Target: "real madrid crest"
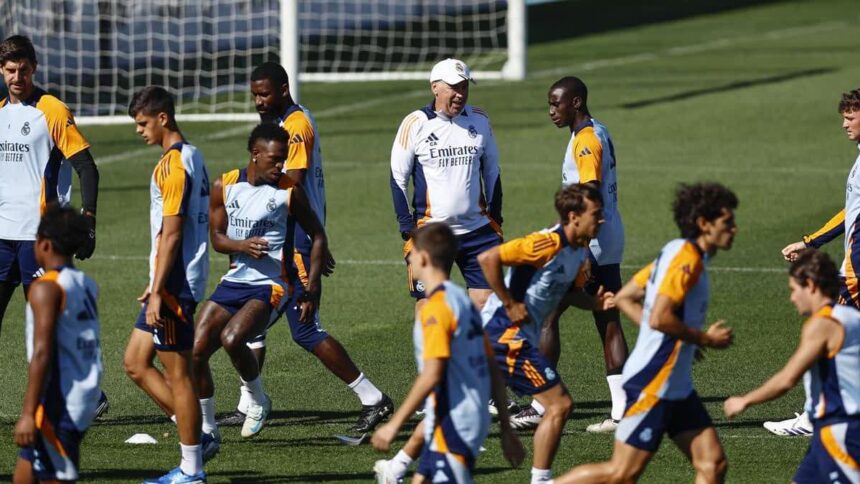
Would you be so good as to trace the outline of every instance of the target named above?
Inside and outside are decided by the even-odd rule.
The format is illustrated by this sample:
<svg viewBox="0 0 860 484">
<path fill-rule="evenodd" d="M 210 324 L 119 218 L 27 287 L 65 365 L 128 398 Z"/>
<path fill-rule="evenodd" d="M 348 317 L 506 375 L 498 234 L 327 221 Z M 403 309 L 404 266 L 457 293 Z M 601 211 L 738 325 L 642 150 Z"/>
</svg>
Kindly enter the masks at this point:
<svg viewBox="0 0 860 484">
<path fill-rule="evenodd" d="M 476 138 L 478 133 L 477 132 L 476 128 L 472 125 L 469 125 L 468 130 L 469 136 L 472 138 Z"/>
<path fill-rule="evenodd" d="M 30 135 L 29 134 L 31 130 L 29 123 L 30 122 L 25 122 L 21 129 L 21 134 L 24 136 Z"/>
<path fill-rule="evenodd" d="M 266 206 L 266 207 L 269 212 L 273 212 L 277 209 L 277 205 L 274 198 L 270 198 Z"/>
</svg>

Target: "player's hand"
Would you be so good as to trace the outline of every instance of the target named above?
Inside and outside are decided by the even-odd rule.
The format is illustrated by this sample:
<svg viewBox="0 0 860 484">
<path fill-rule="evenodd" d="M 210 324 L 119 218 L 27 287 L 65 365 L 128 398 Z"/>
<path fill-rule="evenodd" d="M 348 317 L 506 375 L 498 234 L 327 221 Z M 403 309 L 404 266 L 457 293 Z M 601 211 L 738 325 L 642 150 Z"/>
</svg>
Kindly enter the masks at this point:
<svg viewBox="0 0 860 484">
<path fill-rule="evenodd" d="M 798 252 L 806 248 L 807 248 L 806 244 L 802 241 L 790 244 L 783 248 L 781 252 L 783 256 L 786 261 L 792 262 L 797 258 Z"/>
<path fill-rule="evenodd" d="M 738 415 L 744 411 L 747 407 L 747 402 L 743 397 L 737 396 L 733 396 L 724 401 L 724 412 L 727 418 L 732 418 Z"/>
<path fill-rule="evenodd" d="M 150 296 L 150 290 L 148 286 L 143 293 L 137 298 L 137 300 L 141 305 L 142 306 L 147 302 Z"/>
<path fill-rule="evenodd" d="M 269 242 L 265 238 L 257 236 L 246 239 L 241 242 L 241 252 L 252 257 L 252 258 L 259 259 L 268 252 Z"/>
<path fill-rule="evenodd" d="M 312 291 L 308 290 L 298 298 L 298 309 L 300 310 L 299 321 L 305 324 L 312 323 L 314 320 L 314 315 L 318 309 L 320 297 L 319 290 Z"/>
<path fill-rule="evenodd" d="M 332 254 L 328 248 L 326 248 L 325 256 L 325 261 L 322 268 L 322 275 L 327 277 L 331 275 L 334 271 L 336 264 L 336 262 Z"/>
<path fill-rule="evenodd" d="M 395 425 L 390 422 L 388 422 L 377 429 L 374 433 L 371 439 L 371 443 L 374 449 L 379 452 L 388 452 L 391 444 L 396 436 L 398 429 Z"/>
<path fill-rule="evenodd" d="M 21 415 L 15 427 L 14 434 L 14 438 L 15 444 L 19 447 L 28 447 L 34 445 L 36 438 L 36 428 L 34 419 L 32 415 Z"/>
<path fill-rule="evenodd" d="M 512 302 L 512 303 L 504 305 L 505 310 L 510 321 L 515 324 L 520 324 L 527 321 L 528 317 L 528 313 L 527 308 L 525 304 L 520 302 Z"/>
<path fill-rule="evenodd" d="M 518 468 L 524 460 L 526 452 L 523 445 L 515 432 L 511 431 L 504 432 L 504 430 L 501 435 L 501 442 L 504 458 L 510 463 L 513 468 Z"/>
<path fill-rule="evenodd" d="M 728 327 L 724 326 L 725 320 L 719 320 L 710 326 L 704 335 L 705 337 L 704 345 L 710 347 L 721 349 L 730 346 L 733 340 L 732 329 Z"/>
<path fill-rule="evenodd" d="M 162 300 L 161 296 L 157 293 L 150 293 L 147 304 L 147 307 L 145 315 L 147 325 L 151 327 L 156 327 L 161 328 L 163 325 L 163 319 L 160 312 Z"/>
<path fill-rule="evenodd" d="M 600 285 L 594 298 L 594 305 L 593 310 L 596 312 L 601 312 L 616 308 L 615 298 L 615 292 L 605 291 L 604 286 Z"/>
<path fill-rule="evenodd" d="M 85 213 L 84 218 L 87 223 L 87 238 L 75 253 L 75 257 L 80 260 L 84 260 L 92 256 L 95 248 L 96 238 L 95 228 L 96 224 L 95 216 Z"/>
</svg>

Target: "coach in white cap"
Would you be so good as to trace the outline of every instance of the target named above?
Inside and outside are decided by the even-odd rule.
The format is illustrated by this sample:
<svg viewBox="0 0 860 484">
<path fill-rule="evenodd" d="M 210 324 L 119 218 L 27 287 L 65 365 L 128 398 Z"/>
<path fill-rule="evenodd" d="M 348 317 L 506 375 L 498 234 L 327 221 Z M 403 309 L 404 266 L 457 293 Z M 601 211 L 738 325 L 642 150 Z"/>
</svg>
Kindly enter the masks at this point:
<svg viewBox="0 0 860 484">
<path fill-rule="evenodd" d="M 488 117 L 484 111 L 467 104 L 470 82 L 475 83 L 469 68 L 463 61 L 449 58 L 438 62 L 433 68 L 429 77 L 433 100 L 427 105 L 407 115 L 402 122 L 393 144 L 391 155 L 391 188 L 401 236 L 406 243 L 404 255 L 411 249 L 411 233 L 418 226 L 432 222 L 445 222 L 452 228 L 460 243 L 460 250 L 456 261 L 466 281 L 470 296 L 477 306 L 481 307 L 491 291 L 476 260 L 478 253 L 501 243 L 501 202 L 502 196 L 497 148 Z M 426 295 L 409 270 L 409 289 L 420 305 Z M 409 192 L 409 179 L 413 182 L 411 198 Z"/>
</svg>

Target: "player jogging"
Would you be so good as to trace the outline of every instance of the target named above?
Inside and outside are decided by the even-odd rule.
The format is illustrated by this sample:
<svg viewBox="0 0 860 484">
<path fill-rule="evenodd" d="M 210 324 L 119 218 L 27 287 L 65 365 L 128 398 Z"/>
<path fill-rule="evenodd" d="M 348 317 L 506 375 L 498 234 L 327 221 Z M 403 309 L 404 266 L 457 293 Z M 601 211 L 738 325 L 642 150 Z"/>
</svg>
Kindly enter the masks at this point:
<svg viewBox="0 0 860 484">
<path fill-rule="evenodd" d="M 9 96 L 0 100 L 0 325 L 12 294 L 19 284 L 23 284 L 25 298 L 33 278 L 39 269 L 33 257 L 33 246 L 39 221 L 48 203 L 55 202 L 65 205 L 71 201 L 71 165 L 79 175 L 82 204 L 89 235 L 75 255 L 81 260 L 92 256 L 95 245 L 95 220 L 99 174 L 89 150 L 89 145 L 78 129 L 71 111 L 58 99 L 35 85 L 33 80 L 37 67 L 36 53 L 32 43 L 27 37 L 17 35 L 6 38 L 0 45 L 0 66 Z"/>
<path fill-rule="evenodd" d="M 538 349 L 539 334 L 542 323 L 577 279 L 573 302 L 578 307 L 599 311 L 609 309 L 612 294 L 600 289 L 594 297 L 582 290 L 588 263 L 588 242 L 596 236 L 603 220 L 601 196 L 597 189 L 587 184 L 572 184 L 558 190 L 555 196 L 555 207 L 561 222 L 554 227 L 506 242 L 481 254 L 477 259 L 493 291 L 482 311 L 485 330 L 492 344 L 497 362 L 507 380 L 507 385 L 519 394 L 530 395 L 545 408 L 545 415 L 535 430 L 532 475 L 532 484 L 551 480 L 551 466 L 560 441 L 562 431 L 572 406 L 572 401 L 554 366 Z M 502 275 L 503 266 L 510 267 L 506 278 Z"/>
<path fill-rule="evenodd" d="M 313 240 L 308 271 L 308 283 L 302 297 L 290 303 L 300 306 L 299 324 L 311 324 L 319 302 L 320 280 L 326 252 L 327 239 L 300 184 L 288 189 L 283 171 L 290 136 L 276 124 L 261 124 L 252 131 L 247 145 L 251 158 L 246 168 L 229 171 L 213 182 L 210 204 L 210 231 L 213 249 L 230 256 L 230 269 L 202 308 L 196 323 L 194 352 L 194 372 L 201 404 L 204 434 L 217 431 L 214 410 L 214 386 L 208 360 L 221 345 L 229 355 L 251 397 L 241 434 L 244 438 L 254 436 L 261 430 L 271 409 L 271 401 L 264 391 L 257 361 L 246 342 L 261 333 L 285 297 L 289 298 L 288 277 L 283 265 L 290 262 L 293 251 L 290 229 L 297 222 Z"/>
<path fill-rule="evenodd" d="M 783 249 L 782 253 L 786 260 L 792 261 L 800 251 L 807 247 L 818 248 L 844 233 L 844 257 L 840 271 L 840 280 L 842 284 L 838 298 L 839 303 L 860 308 L 860 280 L 855 269 L 860 263 L 860 228 L 857 223 L 857 218 L 860 213 L 860 177 L 858 170 L 860 166 L 860 154 L 850 171 L 846 186 L 845 206 L 816 232 L 803 236 L 801 241 L 790 244 Z M 849 140 L 857 144 L 860 150 L 860 89 L 856 89 L 843 94 L 837 109 L 842 118 L 842 126 Z M 806 411 L 791 419 L 764 423 L 764 427 L 773 433 L 781 436 L 812 435 L 813 428 L 810 416 Z M 806 406 L 810 405 L 808 394 Z"/>
<path fill-rule="evenodd" d="M 617 292 L 622 286 L 620 270 L 624 245 L 624 229 L 618 209 L 615 153 L 612 140 L 606 127 L 591 116 L 587 106 L 587 88 L 581 80 L 575 77 L 564 77 L 553 84 L 548 91 L 549 116 L 558 128 L 567 127 L 572 131 L 563 162 L 562 184 L 590 183 L 600 190 L 604 204 L 603 211 L 605 221 L 601 226 L 596 237 L 589 242 L 591 276 L 585 289 L 593 295 L 600 286 L 611 292 Z M 609 418 L 586 427 L 587 432 L 606 433 L 613 432 L 624 411 L 625 397 L 621 384 L 623 367 L 628 355 L 628 348 L 624 336 L 618 310 L 613 308 L 606 311 L 593 312 L 594 321 L 602 341 L 607 381 L 612 403 Z M 563 299 L 558 308 L 551 312 L 544 325 L 541 335 L 540 349 L 556 367 L 560 356 L 559 319 L 570 303 Z M 543 414 L 543 409 L 537 400 L 513 417 L 514 428 L 532 428 L 538 424 Z"/>
<path fill-rule="evenodd" d="M 98 289 L 95 283 L 72 264 L 73 256 L 81 246 L 90 242 L 90 223 L 71 208 L 51 204 L 38 226 L 34 250 L 35 261 L 47 271 L 33 282 L 26 310 L 27 330 L 27 352 L 30 363 L 23 407 L 14 431 L 15 442 L 21 449 L 14 472 L 14 483 L 59 481 L 76 481 L 79 476 L 80 447 L 83 437 L 96 414 L 101 390 L 102 369 L 99 320 L 97 307 Z"/>
<path fill-rule="evenodd" d="M 696 482 L 714 483 L 723 481 L 726 469 L 725 455 L 711 420 L 692 385 L 692 363 L 697 347 L 727 348 L 732 342 L 732 333 L 720 320 L 703 331 L 709 297 L 708 261 L 720 250 L 730 250 L 737 231 L 733 214 L 739 201 L 731 191 L 715 182 L 679 186 L 673 205 L 674 218 L 682 237 L 666 244 L 654 262 L 639 271 L 615 297 L 617 306 L 633 321 L 639 321 L 640 330 L 636 344 L 623 370 L 626 409 L 615 433 L 613 456 L 609 462 L 581 465 L 553 482 L 562 483 L 635 482 L 642 473 L 667 433 L 690 460 L 697 473 Z"/>
<path fill-rule="evenodd" d="M 421 405 L 425 405 L 424 436 L 426 444 L 420 459 L 414 482 L 434 482 L 471 483 L 476 459 L 489 430 L 491 418 L 486 404 L 491 394 L 503 401 L 505 393 L 504 384 L 493 359 L 492 349 L 483 330 L 480 316 L 465 291 L 448 280 L 448 274 L 458 250 L 455 235 L 445 223 L 429 223 L 413 233 L 413 247 L 408 257 L 414 276 L 423 283 L 428 299 L 417 315 L 413 332 L 419 375 L 403 403 L 390 421 L 374 433 L 372 442 L 377 451 L 387 451 L 402 426 Z M 511 430 L 506 408 L 499 408 L 503 455 L 516 467 L 524 459 L 524 450 L 517 436 Z"/>
<path fill-rule="evenodd" d="M 143 481 L 162 483 L 189 483 L 206 482 L 202 461 L 200 408 L 191 373 L 192 348 L 194 336 L 193 319 L 198 302 L 203 298 L 208 276 L 208 220 L 209 182 L 205 163 L 199 150 L 185 140 L 175 120 L 173 97 L 162 87 L 149 86 L 135 93 L 131 100 L 128 112 L 135 122 L 137 132 L 147 144 L 161 146 L 163 153 L 154 170 L 151 180 L 150 224 L 151 228 L 150 283 L 141 300 L 143 304 L 126 351 L 126 360 L 131 354 L 138 358 L 136 365 L 148 367 L 139 386 L 157 402 L 170 404 L 175 415 L 182 457 L 180 465 L 161 478 Z M 164 368 L 164 375 L 152 366 L 153 348 Z"/>
<path fill-rule="evenodd" d="M 803 325 L 799 345 L 784 367 L 764 384 L 744 395 L 728 398 L 724 404 L 725 415 L 730 418 L 738 415 L 749 407 L 778 398 L 791 389 L 803 375 L 806 392 L 811 396 L 806 412 L 812 416 L 814 431 L 811 444 L 793 479 L 796 484 L 809 484 L 825 482 L 860 483 L 860 311 L 853 305 L 835 304 L 840 292 L 839 272 L 834 262 L 824 253 L 810 248 L 795 253 L 789 272 L 790 299 L 800 314 L 809 317 Z"/>
</svg>

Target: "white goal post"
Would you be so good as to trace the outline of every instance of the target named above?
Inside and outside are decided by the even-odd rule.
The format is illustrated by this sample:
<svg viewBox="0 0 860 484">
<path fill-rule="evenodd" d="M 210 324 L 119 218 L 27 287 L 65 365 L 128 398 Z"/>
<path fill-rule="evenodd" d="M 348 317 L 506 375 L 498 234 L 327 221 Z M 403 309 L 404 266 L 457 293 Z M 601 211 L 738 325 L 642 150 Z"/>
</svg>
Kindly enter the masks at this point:
<svg viewBox="0 0 860 484">
<path fill-rule="evenodd" d="M 67 103 L 76 114 L 80 124 L 130 123 L 125 113 L 132 93 L 149 84 L 163 85 L 176 96 L 179 120 L 232 121 L 256 121 L 248 86 L 252 68 L 268 60 L 282 63 L 290 75 L 291 91 L 298 100 L 302 83 L 426 79 L 432 64 L 446 57 L 457 57 L 468 63 L 477 79 L 524 79 L 526 74 L 526 0 L 17 0 L 0 2 L 0 36 L 23 34 L 33 39 L 39 63 L 35 82 Z"/>
</svg>

